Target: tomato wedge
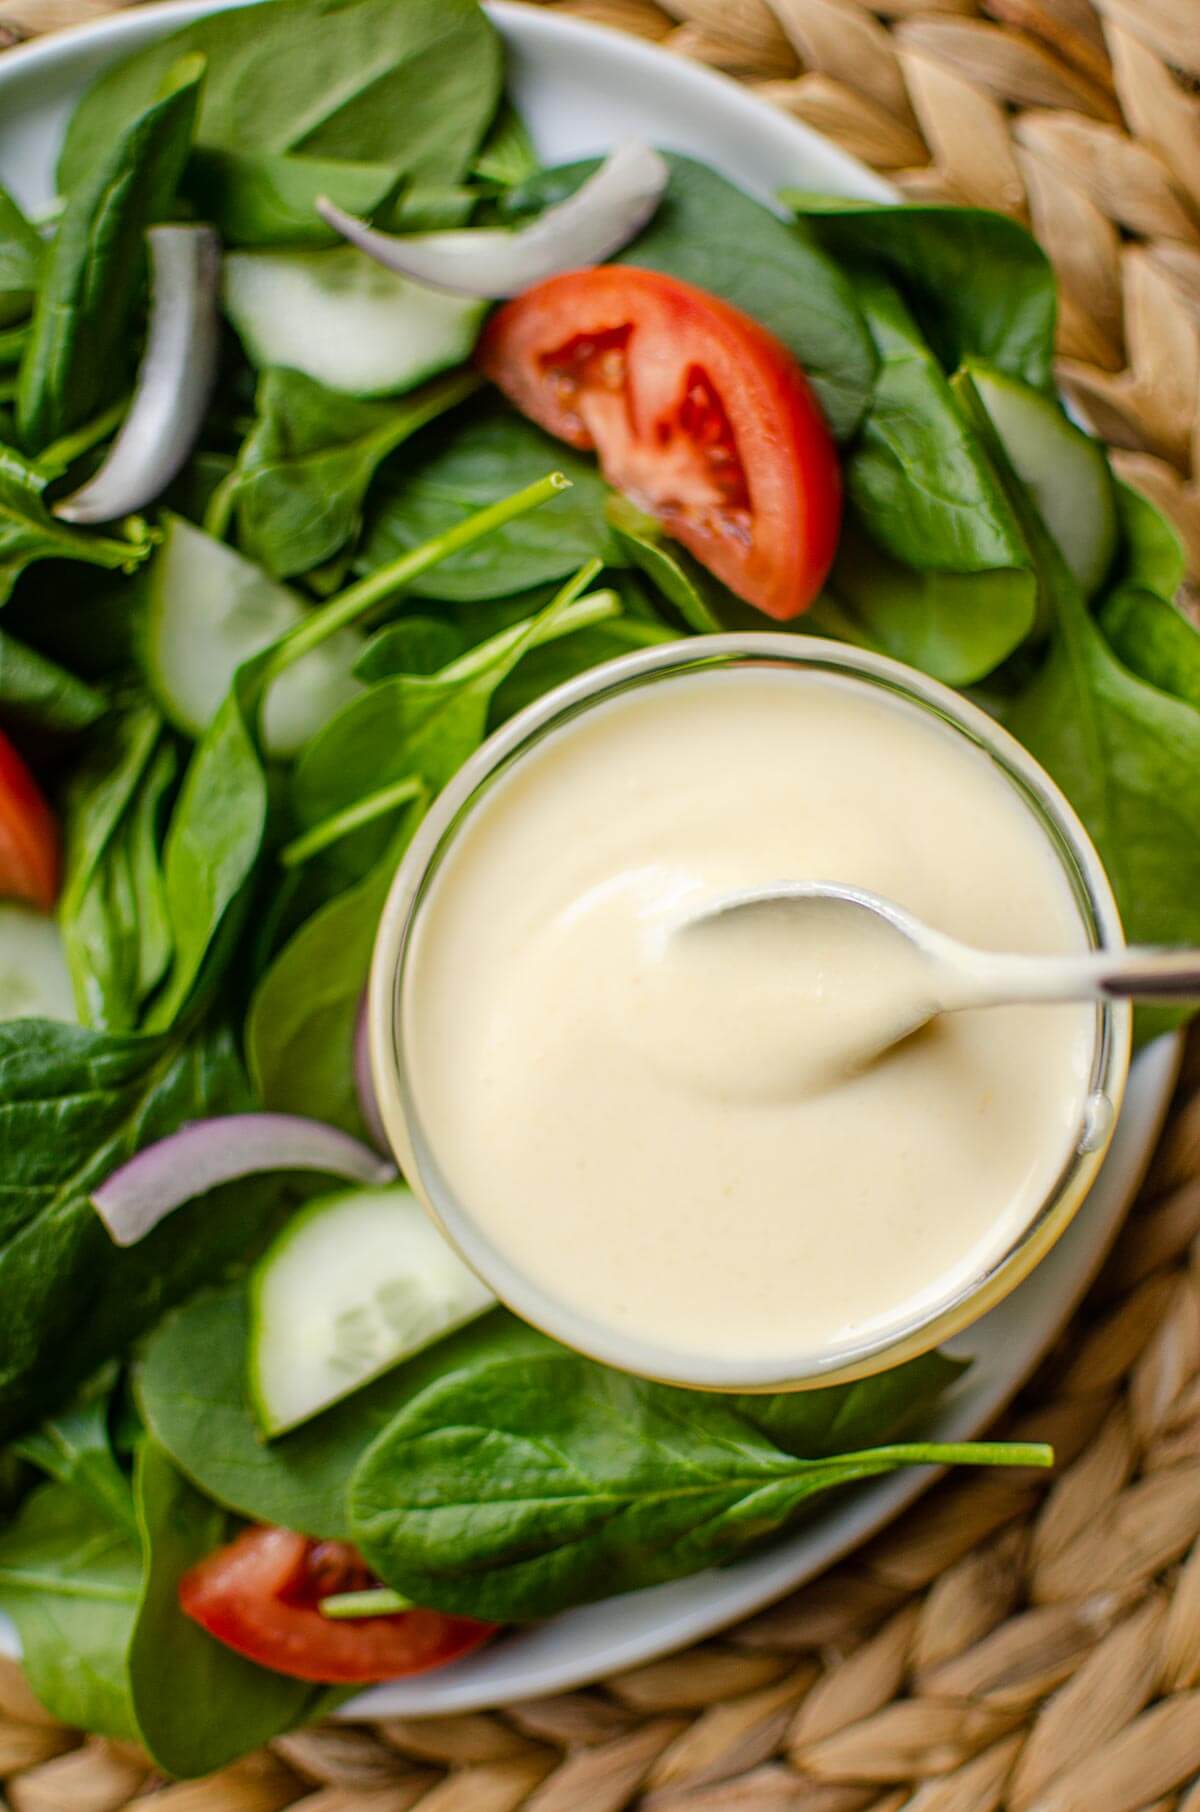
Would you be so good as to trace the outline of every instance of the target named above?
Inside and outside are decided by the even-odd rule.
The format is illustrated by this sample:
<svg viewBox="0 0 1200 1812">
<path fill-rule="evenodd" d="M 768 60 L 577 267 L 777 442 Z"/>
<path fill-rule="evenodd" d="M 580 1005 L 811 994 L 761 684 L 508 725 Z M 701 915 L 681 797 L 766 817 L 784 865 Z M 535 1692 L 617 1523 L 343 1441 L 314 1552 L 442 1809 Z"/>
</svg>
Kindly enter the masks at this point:
<svg viewBox="0 0 1200 1812">
<path fill-rule="evenodd" d="M 621 265 L 568 272 L 536 286 L 492 315 L 475 356 L 482 370 L 524 414 L 573 447 L 596 450 L 606 479 L 649 513 L 732 591 L 774 618 L 798 615 L 816 596 L 833 559 L 840 525 L 841 481 L 834 444 L 803 372 L 787 348 L 747 315 L 697 287 L 655 272 Z"/>
<path fill-rule="evenodd" d="M 365 1589 L 375 1584 L 355 1549 L 341 1542 L 316 1542 L 279 1527 L 254 1527 L 198 1563 L 180 1581 L 179 1600 L 182 1610 L 216 1639 L 262 1666 L 292 1677 L 328 1684 L 368 1683 L 419 1673 L 447 1664 L 481 1645 L 498 1626 L 424 1609 L 342 1622 L 323 1617 L 318 1607 L 326 1596 Z"/>
<path fill-rule="evenodd" d="M 27 767 L 10 742 L 0 732 L 0 897 L 27 901 L 45 911 L 51 910 L 57 898 L 60 874 L 59 839 L 55 818 Z"/>
</svg>

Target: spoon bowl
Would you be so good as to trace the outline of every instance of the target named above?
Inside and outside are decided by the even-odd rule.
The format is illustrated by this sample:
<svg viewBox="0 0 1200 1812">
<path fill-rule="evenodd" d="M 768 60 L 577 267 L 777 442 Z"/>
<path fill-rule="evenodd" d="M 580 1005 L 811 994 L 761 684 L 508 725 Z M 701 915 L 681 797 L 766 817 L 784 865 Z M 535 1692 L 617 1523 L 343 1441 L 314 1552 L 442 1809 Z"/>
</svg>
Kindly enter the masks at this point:
<svg viewBox="0 0 1200 1812">
<path fill-rule="evenodd" d="M 1194 1000 L 1200 997 L 1200 949 L 1128 948 L 1079 954 L 1032 956 L 975 949 L 927 924 L 895 902 L 871 891 L 837 882 L 802 881 L 733 892 L 707 902 L 677 926 L 677 936 L 731 936 L 764 927 L 786 928 L 789 954 L 813 967 L 813 992 L 837 1009 L 838 995 L 852 981 L 859 996 L 866 984 L 872 996 L 870 1011 L 857 1013 L 850 1033 L 836 1040 L 837 1066 L 844 1074 L 863 1068 L 943 1014 L 972 1008 L 1090 1000 Z"/>
</svg>

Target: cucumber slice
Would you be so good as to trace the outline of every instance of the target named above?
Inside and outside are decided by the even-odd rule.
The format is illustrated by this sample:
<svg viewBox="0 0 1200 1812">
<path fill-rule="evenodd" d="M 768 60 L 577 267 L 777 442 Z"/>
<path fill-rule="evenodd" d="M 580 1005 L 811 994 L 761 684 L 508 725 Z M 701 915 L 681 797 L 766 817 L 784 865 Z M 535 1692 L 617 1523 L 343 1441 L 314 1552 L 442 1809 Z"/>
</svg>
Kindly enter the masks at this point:
<svg viewBox="0 0 1200 1812">
<path fill-rule="evenodd" d="M 78 1014 L 59 927 L 54 919 L 25 906 L 9 903 L 0 905 L 0 1020 L 34 1017 L 77 1023 Z"/>
<path fill-rule="evenodd" d="M 227 693 L 238 666 L 301 621 L 307 613 L 299 597 L 236 552 L 178 516 L 166 515 L 164 541 L 152 563 L 144 656 L 150 682 L 167 716 L 193 737 L 205 729 Z M 263 713 L 263 739 L 267 752 L 282 759 L 296 753 L 361 687 L 350 672 L 363 650 L 363 637 L 344 629 L 285 671 L 269 689 Z"/>
<path fill-rule="evenodd" d="M 330 388 L 362 397 L 400 393 L 470 356 L 488 303 L 429 290 L 382 268 L 353 247 L 306 253 L 260 252 L 229 253 L 223 261 L 223 302 L 251 363 L 259 367 L 284 366 L 299 370 Z"/>
<path fill-rule="evenodd" d="M 1016 471 L 1029 490 L 1045 524 L 1086 596 L 1095 594 L 1112 564 L 1118 540 L 1118 521 L 1112 477 L 1101 445 L 1068 420 L 1058 403 L 1015 378 L 970 361 L 968 371 Z"/>
<path fill-rule="evenodd" d="M 299 1425 L 375 1377 L 490 1309 L 496 1300 L 447 1243 L 410 1190 L 399 1186 L 338 1194 L 315 1202 L 291 1221 L 260 1260 L 252 1277 L 249 1352 L 249 1390 L 263 1430 L 271 1437 Z"/>
</svg>

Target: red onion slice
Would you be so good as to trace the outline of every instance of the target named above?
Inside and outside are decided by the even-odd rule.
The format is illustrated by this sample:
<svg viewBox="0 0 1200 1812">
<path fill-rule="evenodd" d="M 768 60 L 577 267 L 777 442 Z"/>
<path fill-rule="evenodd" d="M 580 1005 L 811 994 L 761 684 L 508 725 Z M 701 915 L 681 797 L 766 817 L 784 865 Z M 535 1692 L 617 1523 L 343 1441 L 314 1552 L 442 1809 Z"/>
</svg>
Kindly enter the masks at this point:
<svg viewBox="0 0 1200 1812">
<path fill-rule="evenodd" d="M 285 1114 L 251 1113 L 200 1120 L 144 1149 L 107 1179 L 90 1199 L 116 1245 L 132 1247 L 181 1204 L 221 1184 L 256 1173 L 305 1170 L 375 1186 L 393 1181 L 397 1173 L 394 1166 L 350 1135 L 315 1120 Z"/>
<path fill-rule="evenodd" d="M 378 263 L 421 284 L 455 294 L 481 298 L 509 298 L 560 272 L 600 263 L 631 241 L 653 215 L 667 186 L 670 171 L 662 157 L 647 145 L 629 142 L 607 158 L 573 195 L 521 229 L 458 230 L 401 237 L 381 232 L 320 196 L 315 208 L 329 226 Z"/>
<path fill-rule="evenodd" d="M 53 514 L 68 522 L 87 524 L 107 522 L 141 510 L 165 489 L 187 461 L 199 434 L 216 375 L 219 339 L 218 288 L 220 245 L 216 233 L 208 226 L 159 226 L 147 232 L 152 271 L 152 292 L 147 339 L 128 413 L 100 468 L 82 487 L 53 505 Z"/>
</svg>

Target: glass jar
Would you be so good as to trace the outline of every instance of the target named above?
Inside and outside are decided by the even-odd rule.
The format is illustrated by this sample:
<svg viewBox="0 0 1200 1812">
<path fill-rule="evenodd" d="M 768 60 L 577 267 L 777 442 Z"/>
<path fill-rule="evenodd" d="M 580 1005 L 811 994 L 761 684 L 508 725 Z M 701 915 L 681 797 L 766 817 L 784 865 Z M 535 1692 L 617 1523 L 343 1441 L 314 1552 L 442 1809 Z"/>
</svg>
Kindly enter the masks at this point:
<svg viewBox="0 0 1200 1812">
<path fill-rule="evenodd" d="M 471 758 L 438 797 L 398 868 L 381 920 L 369 984 L 371 1070 L 383 1121 L 403 1174 L 465 1259 L 514 1312 L 556 1339 L 612 1366 L 694 1388 L 773 1391 L 824 1386 L 881 1371 L 934 1347 L 982 1316 L 1019 1283 L 1060 1236 L 1082 1205 L 1107 1149 L 1125 1088 L 1130 1058 L 1131 1012 L 1125 1003 L 1097 1004 L 1089 1082 L 1070 1154 L 1034 1216 L 989 1269 L 918 1317 L 852 1349 L 796 1355 L 785 1367 L 714 1361 L 681 1376 L 677 1357 L 646 1343 L 587 1324 L 519 1270 L 492 1243 L 446 1183 L 417 1116 L 401 1013 L 412 935 L 432 881 L 461 828 L 492 787 L 553 732 L 615 695 L 704 670 L 767 666 L 854 678 L 917 705 L 989 758 L 1037 819 L 1065 874 L 1090 947 L 1115 947 L 1124 942 L 1115 900 L 1097 853 L 1070 805 L 1034 759 L 984 712 L 953 691 L 896 661 L 841 644 L 787 633 L 753 632 L 698 638 L 656 646 L 596 667 L 552 692 L 510 720 Z"/>
</svg>

